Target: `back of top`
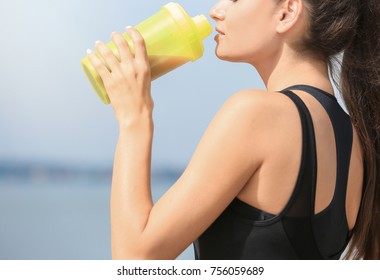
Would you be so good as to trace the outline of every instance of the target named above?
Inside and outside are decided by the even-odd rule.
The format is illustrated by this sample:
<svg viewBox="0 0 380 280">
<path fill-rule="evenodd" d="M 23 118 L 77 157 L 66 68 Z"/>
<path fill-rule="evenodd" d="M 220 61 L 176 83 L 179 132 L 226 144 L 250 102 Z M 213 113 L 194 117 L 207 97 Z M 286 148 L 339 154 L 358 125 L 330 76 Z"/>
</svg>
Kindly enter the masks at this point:
<svg viewBox="0 0 380 280">
<path fill-rule="evenodd" d="M 349 117 L 340 106 L 335 97 L 319 89 L 304 85 L 298 85 L 286 89 L 280 92 L 289 97 L 295 104 L 300 115 L 302 130 L 302 155 L 300 168 L 295 187 L 288 202 L 282 211 L 277 215 L 273 215 L 256 208 L 236 198 L 217 219 L 194 243 L 195 259 L 338 259 L 347 245 L 351 236 L 347 222 L 345 205 L 349 168 L 353 138 L 352 124 Z M 314 214 L 316 190 L 317 164 L 316 142 L 313 123 L 308 109 L 302 100 L 290 90 L 301 90 L 310 94 L 319 101 L 326 111 L 331 121 L 335 137 L 337 160 L 337 172 L 335 190 L 332 200 L 328 207 L 318 214 Z"/>
</svg>

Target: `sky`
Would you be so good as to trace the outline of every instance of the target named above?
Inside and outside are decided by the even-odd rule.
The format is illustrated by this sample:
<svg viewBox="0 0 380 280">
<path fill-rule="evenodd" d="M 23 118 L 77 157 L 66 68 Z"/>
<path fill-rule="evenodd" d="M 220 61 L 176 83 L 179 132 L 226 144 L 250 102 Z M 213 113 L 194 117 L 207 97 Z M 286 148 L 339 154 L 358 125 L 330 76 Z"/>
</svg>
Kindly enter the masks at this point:
<svg viewBox="0 0 380 280">
<path fill-rule="evenodd" d="M 132 0 L 109 0 L 105 1 L 73 0 L 60 1 L 56 0 L 16 0 L 8 1 L 0 0 L 0 98 L 0 159 L 4 161 L 21 161 L 25 162 L 44 161 L 72 164 L 77 163 L 82 164 L 105 165 L 112 164 L 118 131 L 111 106 L 104 105 L 93 91 L 80 66 L 80 60 L 85 56 L 87 47 L 94 49 L 95 40 L 110 41 L 109 36 L 114 31 L 122 32 L 127 25 L 135 25 L 157 12 L 169 1 Z M 218 60 L 214 52 L 216 43 L 213 39 L 216 32 L 205 40 L 205 55 L 198 61 L 189 63 L 154 81 L 152 85 L 152 95 L 155 102 L 154 117 L 155 127 L 153 147 L 153 165 L 183 166 L 187 164 L 208 124 L 227 98 L 239 90 L 249 88 L 263 88 L 260 78 L 251 66 L 243 64 L 234 64 Z M 191 16 L 204 14 L 210 19 L 208 12 L 216 1 L 204 1 L 184 0 L 178 1 Z M 214 29 L 216 23 L 211 21 Z"/>
</svg>

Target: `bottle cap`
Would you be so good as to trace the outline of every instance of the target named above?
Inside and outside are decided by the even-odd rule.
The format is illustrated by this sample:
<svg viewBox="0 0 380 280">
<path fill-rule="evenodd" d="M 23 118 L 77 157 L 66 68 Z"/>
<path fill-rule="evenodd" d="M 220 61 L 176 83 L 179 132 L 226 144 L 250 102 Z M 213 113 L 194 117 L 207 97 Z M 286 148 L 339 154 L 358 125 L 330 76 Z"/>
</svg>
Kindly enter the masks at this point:
<svg viewBox="0 0 380 280">
<path fill-rule="evenodd" d="M 206 17 L 203 15 L 199 15 L 192 18 L 192 19 L 198 31 L 198 35 L 201 40 L 202 40 L 208 37 L 212 32 L 212 28 Z"/>
<path fill-rule="evenodd" d="M 162 7 L 171 15 L 178 27 L 178 36 L 183 37 L 188 44 L 193 54 L 191 60 L 194 61 L 200 58 L 203 54 L 204 49 L 202 41 L 212 33 L 212 29 L 211 25 L 205 16 L 201 15 L 191 18 L 181 6 L 177 3 L 171 2 Z"/>
</svg>

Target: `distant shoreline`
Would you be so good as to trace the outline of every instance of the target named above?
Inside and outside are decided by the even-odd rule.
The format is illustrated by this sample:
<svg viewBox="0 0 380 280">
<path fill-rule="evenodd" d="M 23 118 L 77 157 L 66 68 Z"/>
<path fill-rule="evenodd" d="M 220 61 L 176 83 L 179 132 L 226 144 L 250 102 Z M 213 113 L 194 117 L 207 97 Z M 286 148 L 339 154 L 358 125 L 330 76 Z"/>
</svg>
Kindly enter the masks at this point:
<svg viewBox="0 0 380 280">
<path fill-rule="evenodd" d="M 101 167 L 97 166 L 93 167 L 91 164 L 82 166 L 54 163 L 28 162 L 14 162 L 0 161 L 0 180 L 17 180 L 28 181 L 32 180 L 39 181 L 43 180 L 50 181 L 77 180 L 81 179 L 107 181 L 111 180 L 112 174 L 112 166 Z M 152 168 L 152 178 L 160 180 L 168 180 L 177 179 L 184 170 L 181 168 L 165 167 L 163 166 L 158 168 Z"/>
</svg>

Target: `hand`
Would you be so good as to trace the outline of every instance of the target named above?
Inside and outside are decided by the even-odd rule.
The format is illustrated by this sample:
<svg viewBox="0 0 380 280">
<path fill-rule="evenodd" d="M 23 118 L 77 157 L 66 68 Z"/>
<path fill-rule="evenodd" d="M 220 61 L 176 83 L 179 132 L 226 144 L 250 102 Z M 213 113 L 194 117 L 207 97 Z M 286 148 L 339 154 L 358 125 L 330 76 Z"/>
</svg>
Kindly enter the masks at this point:
<svg viewBox="0 0 380 280">
<path fill-rule="evenodd" d="M 126 40 L 120 33 L 116 32 L 112 33 L 111 38 L 117 48 L 120 58 L 117 57 L 103 42 L 97 41 L 96 46 L 99 57 L 93 51 L 88 51 L 90 61 L 100 76 L 103 82 L 113 108 L 119 125 L 125 122 L 129 123 L 134 121 L 147 113 L 151 116 L 154 105 L 151 95 L 151 78 L 150 67 L 144 39 L 136 29 L 132 28 L 127 28 L 127 33 L 132 40 L 136 54 L 133 55 Z"/>
</svg>

